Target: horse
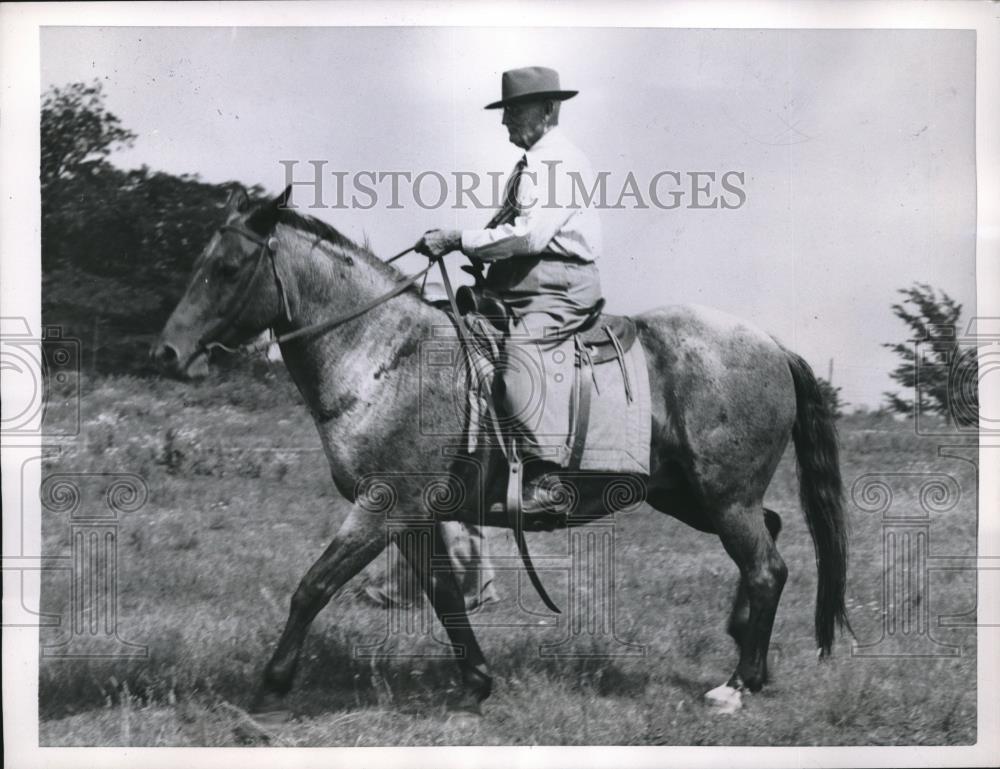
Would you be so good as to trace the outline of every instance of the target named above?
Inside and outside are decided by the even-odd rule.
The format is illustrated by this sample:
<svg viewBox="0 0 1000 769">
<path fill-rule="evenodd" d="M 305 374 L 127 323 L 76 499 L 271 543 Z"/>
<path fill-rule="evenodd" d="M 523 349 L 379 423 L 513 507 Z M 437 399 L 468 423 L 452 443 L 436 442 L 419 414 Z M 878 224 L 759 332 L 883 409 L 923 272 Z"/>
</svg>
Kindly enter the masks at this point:
<svg viewBox="0 0 1000 769">
<path fill-rule="evenodd" d="M 289 207 L 290 186 L 276 198 L 253 205 L 242 188 L 232 190 L 224 221 L 198 257 L 188 286 L 150 353 L 162 373 L 185 380 L 204 376 L 212 347 L 242 344 L 270 327 L 277 334 L 284 362 L 315 422 L 336 489 L 353 504 L 340 529 L 294 590 L 285 626 L 254 695 L 253 712 L 283 713 L 283 697 L 291 690 L 309 625 L 339 589 L 393 541 L 410 563 L 447 634 L 462 676 L 450 710 L 481 718 L 481 704 L 493 689 L 489 668 L 472 629 L 454 572 L 430 553 L 446 553 L 437 493 L 428 493 L 427 478 L 451 478 L 481 490 L 451 503 L 446 518 L 494 526 L 513 526 L 505 515 L 494 515 L 488 501 L 503 499 L 505 461 L 495 442 L 481 441 L 471 462 L 441 448 L 441 438 L 421 426 L 454 419 L 454 404 L 465 399 L 467 381 L 449 371 L 420 370 L 420 347 L 435 329 L 456 327 L 450 314 L 424 298 L 402 273 L 327 224 Z M 650 470 L 641 501 L 703 532 L 715 534 L 739 569 L 739 581 L 727 629 L 738 647 L 738 664 L 728 680 L 704 695 L 711 708 L 730 712 L 741 707 L 743 692 L 758 692 L 767 681 L 767 657 L 775 613 L 789 571 L 775 546 L 782 524 L 779 514 L 763 506 L 764 495 L 790 439 L 795 447 L 802 506 L 814 546 L 818 573 L 814 631 L 820 657 L 830 654 L 837 627 L 850 631 L 844 603 L 848 553 L 836 430 L 816 379 L 805 360 L 759 329 L 725 313 L 698 306 L 668 306 L 634 316 L 647 361 L 651 398 Z M 607 493 L 608 476 L 582 474 L 574 481 L 579 511 L 562 526 L 610 515 L 636 499 Z M 305 333 L 339 310 L 344 314 L 320 333 Z M 390 525 L 386 499 L 408 516 Z M 371 478 L 393 479 L 390 487 Z"/>
</svg>

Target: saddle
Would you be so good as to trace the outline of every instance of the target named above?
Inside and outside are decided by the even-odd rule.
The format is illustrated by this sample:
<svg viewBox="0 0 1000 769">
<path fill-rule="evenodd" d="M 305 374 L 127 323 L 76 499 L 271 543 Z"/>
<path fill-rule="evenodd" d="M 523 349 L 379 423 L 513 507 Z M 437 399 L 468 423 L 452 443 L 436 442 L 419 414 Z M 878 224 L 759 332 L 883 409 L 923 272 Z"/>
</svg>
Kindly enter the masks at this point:
<svg viewBox="0 0 1000 769">
<path fill-rule="evenodd" d="M 629 351 L 634 343 L 637 335 L 635 323 L 630 317 L 603 313 L 605 300 L 601 298 L 589 318 L 575 333 L 579 343 L 589 351 L 592 365 L 596 365 L 620 359 L 619 352 L 624 353 Z M 474 290 L 471 286 L 460 286 L 456 293 L 456 301 L 459 311 L 476 335 L 500 340 L 508 330 L 510 321 L 509 313 L 503 303 L 491 296 Z"/>
<path fill-rule="evenodd" d="M 575 348 L 575 384 L 572 397 L 572 428 L 565 469 L 579 470 L 586 444 L 590 422 L 592 389 L 597 379 L 593 367 L 614 361 L 620 368 L 628 403 L 634 400 L 634 388 L 630 380 L 625 356 L 635 342 L 637 334 L 635 322 L 629 317 L 602 313 L 605 301 L 600 299 L 587 321 L 572 335 Z M 499 360 L 499 349 L 510 324 L 510 315 L 503 303 L 488 294 L 476 291 L 468 286 L 461 286 L 456 294 L 456 306 L 479 348 L 490 350 L 490 357 L 494 363 Z M 552 341 L 566 341 L 556 337 L 552 337 Z"/>
<path fill-rule="evenodd" d="M 604 371 L 613 360 L 620 366 L 625 399 L 630 404 L 648 405 L 649 396 L 641 345 L 636 347 L 640 362 L 631 361 L 632 369 L 640 372 L 637 382 L 631 384 L 626 354 L 635 344 L 637 330 L 633 319 L 603 313 L 604 302 L 602 298 L 585 323 L 570 337 L 552 340 L 561 343 L 572 337 L 575 353 L 575 366 L 570 439 L 566 467 L 579 470 L 584 452 L 591 411 L 591 389 L 598 384 L 597 365 Z M 486 397 L 488 417 L 496 429 L 492 382 L 478 366 L 485 361 L 488 371 L 500 361 L 500 348 L 510 327 L 510 317 L 503 303 L 488 294 L 463 285 L 455 295 L 442 263 L 442 278 L 450 300 L 440 307 L 450 313 L 468 353 L 471 373 L 469 451 L 474 451 L 475 432 L 472 415 L 480 413 L 477 407 L 480 393 Z M 501 435 L 497 435 L 507 460 L 508 474 L 506 501 L 491 507 L 491 511 L 507 515 L 529 579 L 546 606 L 556 614 L 560 610 L 547 594 L 531 561 L 524 536 L 525 522 L 522 512 L 522 464 L 513 444 L 506 448 Z M 648 412 L 643 443 L 648 446 Z"/>
</svg>

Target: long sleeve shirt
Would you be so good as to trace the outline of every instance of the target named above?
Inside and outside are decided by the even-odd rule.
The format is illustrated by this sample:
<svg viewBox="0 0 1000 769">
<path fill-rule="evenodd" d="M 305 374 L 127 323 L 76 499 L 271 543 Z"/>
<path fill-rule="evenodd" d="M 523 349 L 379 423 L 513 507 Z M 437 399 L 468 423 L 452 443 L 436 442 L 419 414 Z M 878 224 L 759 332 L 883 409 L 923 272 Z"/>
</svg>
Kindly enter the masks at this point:
<svg viewBox="0 0 1000 769">
<path fill-rule="evenodd" d="M 596 204 L 601 197 L 594 194 L 597 178 L 584 154 L 567 139 L 558 127 L 552 127 L 525 153 L 526 163 L 516 192 L 517 214 L 512 223 L 498 225 L 492 229 L 471 229 L 462 231 L 461 248 L 466 255 L 484 261 L 493 261 L 548 253 L 560 256 L 575 257 L 588 262 L 594 262 L 600 254 L 602 234 Z"/>
</svg>

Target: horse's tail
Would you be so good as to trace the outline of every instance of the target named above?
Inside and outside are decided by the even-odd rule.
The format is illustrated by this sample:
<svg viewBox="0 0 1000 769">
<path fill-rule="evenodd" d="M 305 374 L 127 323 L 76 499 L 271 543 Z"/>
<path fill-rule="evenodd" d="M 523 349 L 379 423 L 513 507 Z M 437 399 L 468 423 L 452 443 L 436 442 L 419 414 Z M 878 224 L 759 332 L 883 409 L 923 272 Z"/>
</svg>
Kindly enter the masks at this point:
<svg viewBox="0 0 1000 769">
<path fill-rule="evenodd" d="M 815 613 L 815 631 L 820 654 L 824 656 L 830 654 L 836 624 L 851 632 L 845 608 L 845 595 L 848 554 L 847 532 L 843 506 L 844 495 L 839 463 L 838 441 L 833 417 L 828 408 L 816 377 L 807 362 L 797 354 L 785 350 L 794 383 L 796 396 L 797 414 L 792 433 L 797 456 L 801 503 L 814 544 L 818 573 L 817 603 Z"/>
</svg>

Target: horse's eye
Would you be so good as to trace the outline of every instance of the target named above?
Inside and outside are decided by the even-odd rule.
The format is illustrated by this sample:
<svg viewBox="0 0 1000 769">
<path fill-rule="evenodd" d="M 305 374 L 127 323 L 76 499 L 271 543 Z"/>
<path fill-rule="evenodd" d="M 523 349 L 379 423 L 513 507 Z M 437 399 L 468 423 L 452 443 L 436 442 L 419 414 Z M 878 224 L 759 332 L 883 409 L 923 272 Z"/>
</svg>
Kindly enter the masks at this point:
<svg viewBox="0 0 1000 769">
<path fill-rule="evenodd" d="M 216 266 L 216 271 L 219 276 L 224 279 L 233 278 L 237 274 L 239 267 L 235 262 L 227 261 L 220 261 Z"/>
</svg>

